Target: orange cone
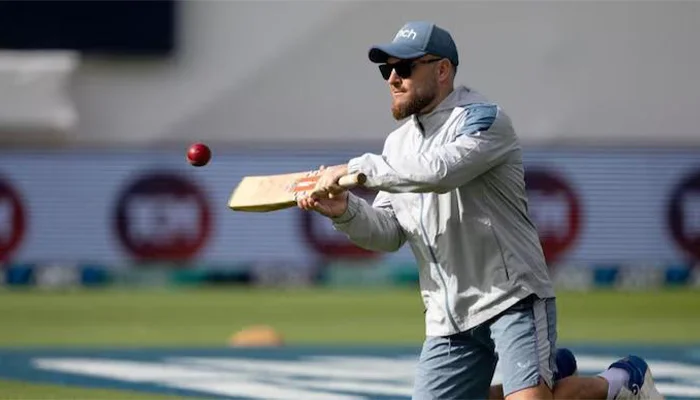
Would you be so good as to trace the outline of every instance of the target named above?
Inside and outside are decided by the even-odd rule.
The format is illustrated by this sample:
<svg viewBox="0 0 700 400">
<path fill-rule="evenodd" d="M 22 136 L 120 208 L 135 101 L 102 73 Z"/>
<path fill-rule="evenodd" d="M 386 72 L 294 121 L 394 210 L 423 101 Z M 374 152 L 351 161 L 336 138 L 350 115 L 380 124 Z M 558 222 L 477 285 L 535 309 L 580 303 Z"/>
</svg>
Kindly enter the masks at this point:
<svg viewBox="0 0 700 400">
<path fill-rule="evenodd" d="M 237 347 L 256 347 L 279 346 L 283 344 L 283 337 L 271 327 L 266 325 L 257 325 L 244 328 L 229 338 L 229 345 Z"/>
</svg>

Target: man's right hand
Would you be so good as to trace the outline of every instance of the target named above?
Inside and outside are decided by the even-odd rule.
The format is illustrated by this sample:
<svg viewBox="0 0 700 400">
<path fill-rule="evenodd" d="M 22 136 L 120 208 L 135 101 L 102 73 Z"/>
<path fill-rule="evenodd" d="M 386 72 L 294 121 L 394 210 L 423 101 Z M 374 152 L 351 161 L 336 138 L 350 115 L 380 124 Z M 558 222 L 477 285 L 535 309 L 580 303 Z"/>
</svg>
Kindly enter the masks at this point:
<svg viewBox="0 0 700 400">
<path fill-rule="evenodd" d="M 348 192 L 344 190 L 341 194 L 337 194 L 332 198 L 328 198 L 326 197 L 322 198 L 315 196 L 305 197 L 297 201 L 298 208 L 308 211 L 315 211 L 327 217 L 331 218 L 338 217 L 344 214 L 348 206 Z"/>
</svg>

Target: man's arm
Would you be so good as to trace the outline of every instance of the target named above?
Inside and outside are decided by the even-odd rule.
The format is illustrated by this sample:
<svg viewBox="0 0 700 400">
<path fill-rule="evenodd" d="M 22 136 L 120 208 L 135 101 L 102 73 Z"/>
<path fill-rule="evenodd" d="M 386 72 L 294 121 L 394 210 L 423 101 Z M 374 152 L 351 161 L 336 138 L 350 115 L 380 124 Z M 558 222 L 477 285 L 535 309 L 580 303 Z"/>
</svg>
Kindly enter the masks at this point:
<svg viewBox="0 0 700 400">
<path fill-rule="evenodd" d="M 332 218 L 334 228 L 345 233 L 353 243 L 368 250 L 393 252 L 399 250 L 406 240 L 405 234 L 394 214 L 387 194 L 379 191 L 372 205 L 365 200 L 348 192 L 348 207 L 344 214 L 338 217 Z"/>
<path fill-rule="evenodd" d="M 479 104 L 468 107 L 464 118 L 457 129 L 457 134 L 453 141 L 439 147 L 431 149 L 419 154 L 412 154 L 389 161 L 384 155 L 366 154 L 349 161 L 347 168 L 348 173 L 362 172 L 368 176 L 366 187 L 389 192 L 434 192 L 443 193 L 461 186 L 505 160 L 512 151 L 518 148 L 517 140 L 509 119 L 504 115 L 499 114 L 497 106 L 490 104 Z"/>
</svg>

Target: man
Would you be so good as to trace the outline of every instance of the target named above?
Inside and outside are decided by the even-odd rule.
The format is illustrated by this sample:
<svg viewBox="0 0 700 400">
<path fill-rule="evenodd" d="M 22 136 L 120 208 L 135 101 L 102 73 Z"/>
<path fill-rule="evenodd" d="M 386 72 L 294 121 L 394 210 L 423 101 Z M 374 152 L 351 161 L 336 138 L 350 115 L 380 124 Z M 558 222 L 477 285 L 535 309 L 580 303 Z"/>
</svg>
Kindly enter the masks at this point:
<svg viewBox="0 0 700 400">
<path fill-rule="evenodd" d="M 299 199 L 301 209 L 314 210 L 332 219 L 333 225 L 361 247 L 378 251 L 396 251 L 408 241 L 419 264 L 421 293 L 426 309 L 426 337 L 416 369 L 414 399 L 482 399 L 501 391 L 505 399 L 661 399 L 645 361 L 633 355 L 618 361 L 597 377 L 568 376 L 555 382 L 556 326 L 555 296 L 536 230 L 528 214 L 521 149 L 509 118 L 500 107 L 470 88 L 453 84 L 460 58 L 450 33 L 431 23 L 417 21 L 404 24 L 391 43 L 370 48 L 369 56 L 390 86 L 393 117 L 406 121 L 386 138 L 382 154 L 364 154 L 343 165 L 325 168 L 314 196 Z M 340 176 L 359 172 L 368 175 L 366 187 L 379 191 L 372 205 L 339 187 Z M 502 364 L 503 388 L 490 388 L 497 359 Z"/>
</svg>

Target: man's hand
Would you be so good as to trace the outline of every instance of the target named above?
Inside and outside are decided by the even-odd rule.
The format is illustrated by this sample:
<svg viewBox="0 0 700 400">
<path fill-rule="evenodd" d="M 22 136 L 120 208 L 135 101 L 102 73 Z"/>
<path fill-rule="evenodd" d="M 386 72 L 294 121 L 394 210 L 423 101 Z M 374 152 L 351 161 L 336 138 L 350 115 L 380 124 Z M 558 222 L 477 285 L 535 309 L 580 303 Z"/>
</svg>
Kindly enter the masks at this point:
<svg viewBox="0 0 700 400">
<path fill-rule="evenodd" d="M 314 193 L 322 197 L 327 197 L 331 199 L 340 194 L 345 192 L 346 190 L 338 184 L 340 178 L 348 174 L 348 168 L 346 164 L 342 165 L 338 165 L 327 168 L 323 166 L 319 167 L 322 172 L 321 176 L 318 181 L 314 190 Z"/>
<path fill-rule="evenodd" d="M 347 202 L 348 196 L 347 190 L 338 184 L 338 180 L 343 176 L 347 175 L 347 165 L 339 165 L 327 168 L 323 166 L 320 167 L 321 175 L 311 195 L 300 199 L 297 203 L 300 208 L 309 211 L 311 210 L 316 211 L 327 217 L 339 217 L 347 210 L 348 204 Z"/>
<path fill-rule="evenodd" d="M 331 198 L 321 198 L 314 196 L 304 197 L 297 202 L 299 208 L 308 211 L 316 211 L 325 216 L 331 218 L 338 217 L 344 214 L 348 206 L 348 192 L 343 192 Z"/>
</svg>

